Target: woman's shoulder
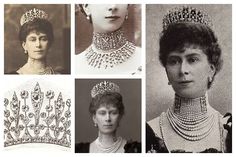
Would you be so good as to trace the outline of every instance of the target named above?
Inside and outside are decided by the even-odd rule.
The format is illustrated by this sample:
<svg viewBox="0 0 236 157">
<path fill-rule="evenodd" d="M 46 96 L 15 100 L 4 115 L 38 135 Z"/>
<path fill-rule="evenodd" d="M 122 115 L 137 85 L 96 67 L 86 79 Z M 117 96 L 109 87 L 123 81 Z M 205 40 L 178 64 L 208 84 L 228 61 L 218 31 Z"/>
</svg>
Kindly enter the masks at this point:
<svg viewBox="0 0 236 157">
<path fill-rule="evenodd" d="M 124 147 L 125 151 L 125 153 L 141 153 L 141 143 L 136 141 L 130 140 L 128 140 Z"/>
<path fill-rule="evenodd" d="M 84 142 L 80 143 L 76 143 L 75 146 L 75 153 L 89 153 L 89 149 L 90 143 L 88 142 Z"/>
</svg>

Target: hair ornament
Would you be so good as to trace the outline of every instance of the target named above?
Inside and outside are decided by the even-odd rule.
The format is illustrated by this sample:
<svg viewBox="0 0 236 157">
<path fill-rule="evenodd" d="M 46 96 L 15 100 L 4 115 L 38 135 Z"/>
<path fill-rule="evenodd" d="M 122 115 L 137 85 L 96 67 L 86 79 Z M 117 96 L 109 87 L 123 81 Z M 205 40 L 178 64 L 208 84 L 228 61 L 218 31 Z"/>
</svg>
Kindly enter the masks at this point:
<svg viewBox="0 0 236 157">
<path fill-rule="evenodd" d="M 181 6 L 183 7 L 178 7 L 171 10 L 164 16 L 163 21 L 163 30 L 166 30 L 170 25 L 180 23 L 192 23 L 205 25 L 211 28 L 213 25 L 212 26 L 212 21 L 208 14 L 207 14 L 202 11 L 192 7 L 188 6 Z"/>
<path fill-rule="evenodd" d="M 91 96 L 93 99 L 96 95 L 105 93 L 106 92 L 115 92 L 119 93 L 120 91 L 120 90 L 119 86 L 114 83 L 113 83 L 109 81 L 105 81 L 101 82 L 97 84 L 92 88 L 91 92 Z"/>
<path fill-rule="evenodd" d="M 32 9 L 27 11 L 21 16 L 20 22 L 21 26 L 30 21 L 33 21 L 35 19 L 43 19 L 48 20 L 48 15 L 45 11 L 35 8 Z"/>
</svg>

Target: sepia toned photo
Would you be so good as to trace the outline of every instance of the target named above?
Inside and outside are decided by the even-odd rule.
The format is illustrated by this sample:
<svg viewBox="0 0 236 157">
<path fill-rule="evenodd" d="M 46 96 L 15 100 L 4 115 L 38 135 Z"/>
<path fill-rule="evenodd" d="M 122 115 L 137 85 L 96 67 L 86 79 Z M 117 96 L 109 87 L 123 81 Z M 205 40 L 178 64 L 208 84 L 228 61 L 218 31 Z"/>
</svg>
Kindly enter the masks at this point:
<svg viewBox="0 0 236 157">
<path fill-rule="evenodd" d="M 146 55 L 146 119 L 147 123 L 146 128 L 146 152 L 151 153 L 183 153 L 192 152 L 197 153 L 201 152 L 208 153 L 232 153 L 232 147 L 232 61 L 232 5 L 228 4 L 223 5 L 209 4 L 187 5 L 189 4 L 180 5 L 155 4 L 146 6 Z"/>
<path fill-rule="evenodd" d="M 70 74 L 70 5 L 64 4 L 58 4 L 60 5 L 52 4 L 31 4 L 5 4 L 4 7 L 4 39 L 4 74 L 18 74 L 22 75 L 27 74 L 45 75 L 58 74 Z"/>
<path fill-rule="evenodd" d="M 141 64 L 141 5 L 135 4 L 77 4 L 75 7 L 75 52 L 75 70 L 76 74 L 107 74 L 134 75 L 141 74 L 142 69 Z"/>
<path fill-rule="evenodd" d="M 75 152 L 78 153 L 141 153 L 141 79 L 135 79 L 131 80 L 127 79 L 76 79 L 75 84 Z"/>
</svg>

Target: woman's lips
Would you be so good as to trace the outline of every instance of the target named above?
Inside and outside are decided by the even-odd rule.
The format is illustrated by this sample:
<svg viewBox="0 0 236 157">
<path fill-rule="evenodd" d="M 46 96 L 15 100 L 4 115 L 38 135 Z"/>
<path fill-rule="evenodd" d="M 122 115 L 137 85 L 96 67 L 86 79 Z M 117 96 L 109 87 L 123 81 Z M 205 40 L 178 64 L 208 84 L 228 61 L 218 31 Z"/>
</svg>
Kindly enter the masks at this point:
<svg viewBox="0 0 236 157">
<path fill-rule="evenodd" d="M 120 16 L 106 16 L 105 19 L 112 20 L 116 20 L 120 18 Z"/>
<path fill-rule="evenodd" d="M 185 80 L 183 81 L 179 81 L 178 84 L 183 85 L 187 85 L 193 82 L 194 81 L 189 80 Z"/>
</svg>

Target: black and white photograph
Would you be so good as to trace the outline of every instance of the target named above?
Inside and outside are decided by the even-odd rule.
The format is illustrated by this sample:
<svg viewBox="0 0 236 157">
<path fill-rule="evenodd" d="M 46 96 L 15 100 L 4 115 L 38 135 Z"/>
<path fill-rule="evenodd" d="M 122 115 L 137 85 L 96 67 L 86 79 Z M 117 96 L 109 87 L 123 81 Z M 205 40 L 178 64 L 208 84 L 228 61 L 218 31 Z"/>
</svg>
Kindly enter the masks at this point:
<svg viewBox="0 0 236 157">
<path fill-rule="evenodd" d="M 100 74 L 133 75 L 141 74 L 142 69 L 141 60 L 141 5 L 137 4 L 76 4 L 75 9 L 75 70 L 76 74 L 81 75 L 88 74 Z"/>
<path fill-rule="evenodd" d="M 146 6 L 146 18 L 147 24 L 146 31 L 147 55 L 146 61 L 147 65 L 146 78 L 147 82 L 146 87 L 146 152 L 151 153 L 201 152 L 214 153 L 219 152 L 232 152 L 232 129 L 231 127 L 232 119 L 231 115 L 232 111 L 232 48 L 232 5 L 228 4 L 221 5 L 211 4 L 193 5 L 183 4 L 176 5 L 157 4 Z"/>
<path fill-rule="evenodd" d="M 18 75 L 31 74 L 41 75 L 62 74 L 70 74 L 70 13 L 70 5 L 66 4 L 5 4 L 4 7 L 4 66 L 4 74 L 14 74 Z"/>
<path fill-rule="evenodd" d="M 139 79 L 76 79 L 75 86 L 75 152 L 78 153 L 141 153 L 141 80 Z"/>
</svg>

